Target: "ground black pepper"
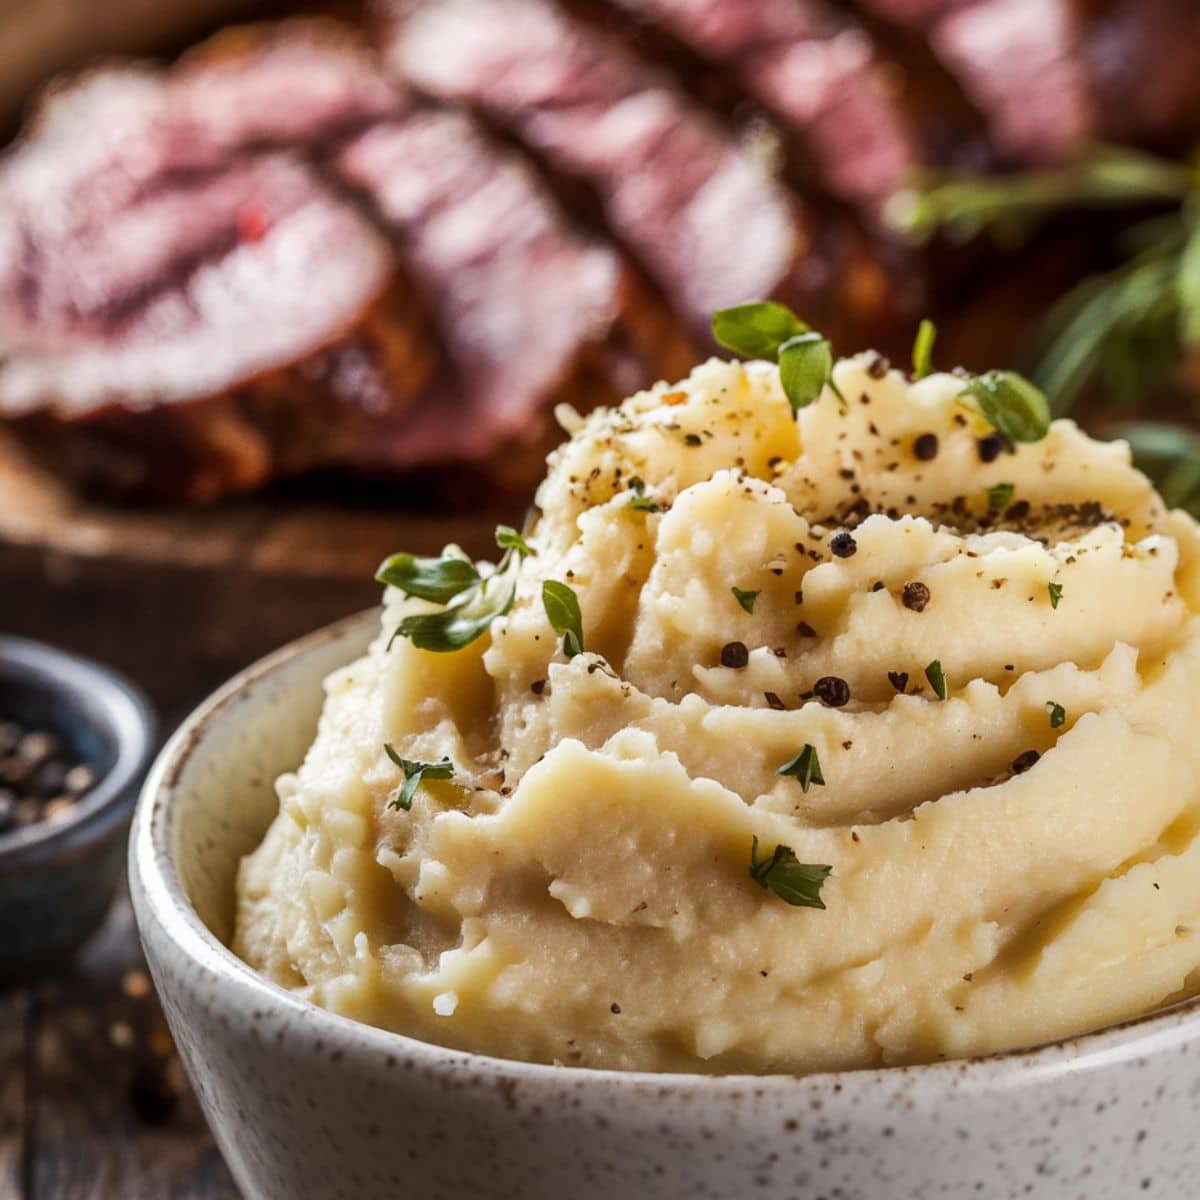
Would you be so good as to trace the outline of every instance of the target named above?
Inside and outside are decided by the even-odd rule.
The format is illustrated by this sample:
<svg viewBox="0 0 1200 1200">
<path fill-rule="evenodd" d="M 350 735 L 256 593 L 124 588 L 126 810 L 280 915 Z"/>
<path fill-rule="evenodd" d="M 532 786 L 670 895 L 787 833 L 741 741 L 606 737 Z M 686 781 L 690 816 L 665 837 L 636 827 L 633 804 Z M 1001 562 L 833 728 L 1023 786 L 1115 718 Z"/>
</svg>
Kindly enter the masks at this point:
<svg viewBox="0 0 1200 1200">
<path fill-rule="evenodd" d="M 850 690 L 846 681 L 840 677 L 832 676 L 826 676 L 817 680 L 813 687 L 814 694 L 822 703 L 830 707 L 842 707 L 850 700 Z"/>
<path fill-rule="evenodd" d="M 743 668 L 747 665 L 749 655 L 748 650 L 744 643 L 735 641 L 727 644 L 722 647 L 720 659 L 722 666 L 737 669 Z"/>
<path fill-rule="evenodd" d="M 902 693 L 906 690 L 909 678 L 908 672 L 888 672 L 888 679 L 890 683 L 896 691 Z"/>
<path fill-rule="evenodd" d="M 923 611 L 931 598 L 929 589 L 925 584 L 918 581 L 912 581 L 905 584 L 902 593 L 902 603 L 906 608 L 919 613 Z"/>
<path fill-rule="evenodd" d="M 803 621 L 798 623 L 797 628 L 797 633 L 805 637 L 818 637 L 816 632 L 809 623 Z"/>
<path fill-rule="evenodd" d="M 774 692 L 768 691 L 763 693 L 765 700 L 770 708 L 777 711 L 782 711 L 786 709 L 786 706 L 780 697 Z"/>
<path fill-rule="evenodd" d="M 1003 441 L 998 435 L 989 435 L 978 440 L 977 449 L 980 460 L 984 463 L 992 463 L 997 459 L 1003 448 Z"/>
</svg>

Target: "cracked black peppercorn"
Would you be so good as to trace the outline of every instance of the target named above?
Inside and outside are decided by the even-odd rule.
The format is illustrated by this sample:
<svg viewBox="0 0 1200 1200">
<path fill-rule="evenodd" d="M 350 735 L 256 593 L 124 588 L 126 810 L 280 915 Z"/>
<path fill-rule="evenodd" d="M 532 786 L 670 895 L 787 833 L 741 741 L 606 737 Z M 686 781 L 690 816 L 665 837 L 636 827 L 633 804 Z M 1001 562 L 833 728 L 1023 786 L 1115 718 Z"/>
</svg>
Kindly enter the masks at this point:
<svg viewBox="0 0 1200 1200">
<path fill-rule="evenodd" d="M 826 676 L 817 680 L 813 687 L 813 693 L 822 703 L 830 707 L 842 707 L 850 700 L 850 690 L 846 681 L 840 677 L 832 676 Z"/>
<path fill-rule="evenodd" d="M 916 458 L 921 461 L 931 461 L 938 455 L 939 443 L 937 435 L 931 432 L 922 434 L 915 439 L 913 446 L 913 451 Z"/>
<path fill-rule="evenodd" d="M 720 659 L 722 666 L 737 669 L 743 668 L 747 665 L 749 656 L 748 650 L 744 643 L 735 641 L 727 644 L 722 647 Z"/>
<path fill-rule="evenodd" d="M 902 593 L 902 603 L 906 608 L 919 613 L 925 609 L 931 597 L 929 588 L 924 584 L 918 581 L 912 581 L 905 584 Z"/>
<path fill-rule="evenodd" d="M 906 690 L 908 684 L 909 676 L 907 672 L 888 672 L 888 679 L 890 683 L 897 692 L 902 693 Z"/>
<path fill-rule="evenodd" d="M 851 534 L 846 531 L 839 531 L 830 540 L 829 547 L 832 554 L 839 558 L 847 558 L 853 556 L 857 550 L 857 543 Z"/>
</svg>

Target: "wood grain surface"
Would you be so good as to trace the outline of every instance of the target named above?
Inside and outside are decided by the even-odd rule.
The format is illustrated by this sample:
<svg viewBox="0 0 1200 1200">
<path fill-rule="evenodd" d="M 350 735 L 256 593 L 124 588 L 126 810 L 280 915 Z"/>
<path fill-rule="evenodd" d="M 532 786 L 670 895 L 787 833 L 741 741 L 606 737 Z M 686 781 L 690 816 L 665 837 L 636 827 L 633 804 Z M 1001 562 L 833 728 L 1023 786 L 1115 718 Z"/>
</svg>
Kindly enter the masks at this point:
<svg viewBox="0 0 1200 1200">
<path fill-rule="evenodd" d="M 68 973 L 0 997 L 0 1200 L 237 1200 L 238 1193 L 216 1149 L 183 1074 L 142 962 L 128 900 L 123 891 L 104 927 L 86 947 Z"/>
<path fill-rule="evenodd" d="M 398 549 L 434 554 L 451 541 L 480 556 L 494 551 L 492 532 L 499 521 L 520 525 L 520 506 L 460 516 L 406 511 L 377 502 L 350 504 L 323 497 L 318 489 L 193 508 L 125 509 L 90 503 L 29 463 L 0 436 L 0 631 L 44 640 L 100 660 L 130 676 L 150 693 L 167 725 L 173 725 L 197 701 L 247 663 L 313 629 L 378 602 L 380 591 L 372 576 L 381 558 Z"/>
</svg>

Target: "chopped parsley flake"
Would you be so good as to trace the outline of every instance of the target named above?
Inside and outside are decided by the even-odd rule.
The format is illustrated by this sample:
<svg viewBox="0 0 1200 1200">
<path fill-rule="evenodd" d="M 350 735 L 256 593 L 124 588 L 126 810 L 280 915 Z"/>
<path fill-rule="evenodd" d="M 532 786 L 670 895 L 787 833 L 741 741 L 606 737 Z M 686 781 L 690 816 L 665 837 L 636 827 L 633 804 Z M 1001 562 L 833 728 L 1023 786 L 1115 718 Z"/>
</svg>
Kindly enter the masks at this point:
<svg viewBox="0 0 1200 1200">
<path fill-rule="evenodd" d="M 731 591 L 738 603 L 745 612 L 752 614 L 754 610 L 756 599 L 760 595 L 761 589 L 755 590 L 746 590 L 733 586 Z"/>
<path fill-rule="evenodd" d="M 778 768 L 778 775 L 794 777 L 799 781 L 803 792 L 806 793 L 813 784 L 824 786 L 825 782 L 820 765 L 817 751 L 813 745 L 808 744 L 789 762 Z"/>
<path fill-rule="evenodd" d="M 946 681 L 940 661 L 935 659 L 925 668 L 924 673 L 928 683 L 939 700 L 946 701 L 948 694 L 948 690 Z"/>
<path fill-rule="evenodd" d="M 440 762 L 434 763 L 408 760 L 401 757 L 390 743 L 385 743 L 384 749 L 389 759 L 403 772 L 404 782 L 388 802 L 387 807 L 409 811 L 416 792 L 425 778 L 438 779 L 448 779 L 453 777 L 453 765 L 447 757 Z"/>
<path fill-rule="evenodd" d="M 1062 585 L 1056 582 L 1050 582 L 1048 585 L 1048 593 L 1052 609 L 1056 610 L 1063 595 L 1063 589 Z"/>
<path fill-rule="evenodd" d="M 1045 703 L 1049 714 L 1049 720 L 1051 728 L 1056 729 L 1062 726 L 1066 720 L 1066 710 L 1061 704 L 1054 701 L 1049 701 Z"/>
<path fill-rule="evenodd" d="M 994 512 L 1000 512 L 1008 507 L 1012 499 L 1016 486 L 1010 482 L 1001 482 L 988 489 L 987 496 L 989 509 Z"/>
<path fill-rule="evenodd" d="M 826 909 L 820 895 L 822 885 L 832 872 L 832 866 L 800 863 L 791 847 L 779 844 L 770 856 L 762 859 L 758 858 L 758 839 L 756 835 L 752 841 L 749 875 L 754 881 L 790 905 Z"/>
</svg>

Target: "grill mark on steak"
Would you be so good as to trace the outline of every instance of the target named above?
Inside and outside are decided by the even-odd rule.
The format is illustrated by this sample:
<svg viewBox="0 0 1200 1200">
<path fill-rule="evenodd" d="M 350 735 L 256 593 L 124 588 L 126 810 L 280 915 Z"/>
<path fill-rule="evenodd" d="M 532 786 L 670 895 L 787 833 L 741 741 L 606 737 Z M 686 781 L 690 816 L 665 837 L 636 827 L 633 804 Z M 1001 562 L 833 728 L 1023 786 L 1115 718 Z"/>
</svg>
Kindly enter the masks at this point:
<svg viewBox="0 0 1200 1200">
<path fill-rule="evenodd" d="M 517 134 L 555 170 L 585 181 L 602 200 L 609 229 L 640 259 L 697 330 L 706 330 L 711 310 L 750 296 L 804 290 L 805 276 L 794 269 L 812 247 L 811 213 L 786 194 L 764 166 L 730 140 L 710 119 L 635 60 L 620 45 L 537 0 L 439 0 L 434 4 L 394 7 L 388 56 L 392 69 L 432 95 L 473 105 Z"/>
<path fill-rule="evenodd" d="M 573 233 L 531 173 L 514 157 L 497 153 L 465 114 L 426 109 L 377 125 L 346 145 L 336 159 L 336 169 L 367 196 L 382 224 L 396 236 L 440 326 L 456 379 L 437 388 L 385 445 L 385 461 L 404 466 L 455 460 L 477 461 L 500 447 L 522 442 L 543 448 L 553 402 L 565 398 L 582 407 L 612 401 L 656 375 L 685 369 L 693 350 L 676 335 L 648 345 L 641 323 L 656 323 L 652 299 L 641 294 L 628 268 L 611 248 Z M 367 456 L 380 455 L 379 443 L 366 449 Z"/>
<path fill-rule="evenodd" d="M 1091 137 L 1169 143 L 1195 134 L 1200 127 L 1200 86 L 1194 66 L 1200 45 L 1200 19 L 1192 0 L 1102 0 L 1097 4 L 1072 0 L 858 0 L 870 12 L 915 32 L 928 42 L 974 104 L 987 118 L 989 134 L 1002 158 L 1012 164 L 1058 160 Z"/>
<path fill-rule="evenodd" d="M 643 42 L 648 53 L 678 62 L 676 74 L 681 80 L 703 79 L 696 91 L 727 113 L 748 98 L 782 125 L 792 148 L 798 144 L 824 190 L 877 221 L 881 205 L 918 163 L 918 142 L 891 78 L 865 31 L 818 0 L 615 0 L 615 7 L 624 12 L 636 43 Z M 598 20 L 614 7 L 599 0 L 573 0 Z"/>
</svg>

